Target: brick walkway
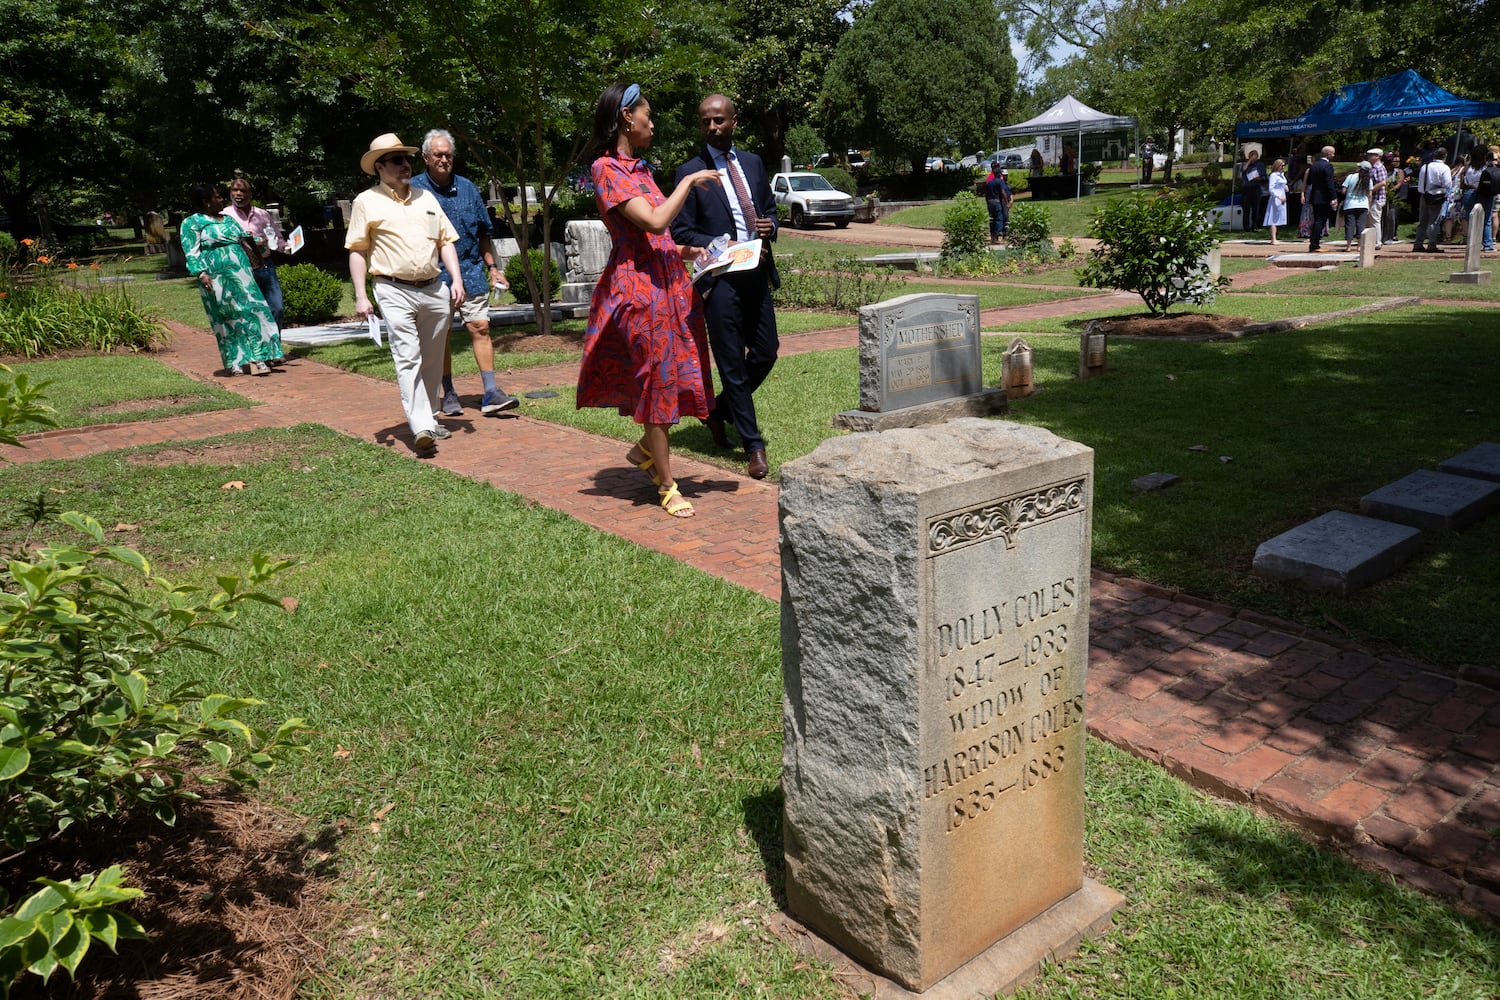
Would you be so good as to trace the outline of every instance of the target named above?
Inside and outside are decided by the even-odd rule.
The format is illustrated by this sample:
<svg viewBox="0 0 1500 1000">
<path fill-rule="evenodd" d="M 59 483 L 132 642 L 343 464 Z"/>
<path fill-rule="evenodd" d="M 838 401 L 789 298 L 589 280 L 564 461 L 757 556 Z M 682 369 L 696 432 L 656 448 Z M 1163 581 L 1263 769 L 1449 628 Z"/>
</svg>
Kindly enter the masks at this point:
<svg viewBox="0 0 1500 1000">
<path fill-rule="evenodd" d="M 1091 591 L 1090 730 L 1100 738 L 1157 763 L 1197 787 L 1262 809 L 1345 846 L 1355 858 L 1500 920 L 1500 671 L 1468 668 L 1455 680 L 1407 658 L 1382 655 L 1293 625 L 1096 571 Z M 777 600 L 780 594 L 776 486 L 706 463 L 673 457 L 684 494 L 698 503 L 698 517 L 678 521 L 662 515 L 643 476 L 625 463 L 623 443 L 522 416 L 479 417 L 475 385 L 462 386 L 468 412 L 445 423 L 455 432 L 430 461 L 459 475 L 491 483 Z M 211 435 L 312 421 L 414 458 L 393 385 L 301 359 L 265 378 L 215 379 L 219 358 L 207 332 L 180 326 L 162 360 L 197 379 L 225 386 L 263 404 L 252 408 L 29 435 L 26 450 L 2 449 L 5 457 L 18 462 L 73 458 L 117 448 L 200 439 Z M 1098 308 L 1103 295 L 1012 309 L 985 310 L 986 326 Z M 512 393 L 572 382 L 574 365 L 516 371 L 502 380 Z M 847 328 L 785 338 L 786 354 L 854 345 L 857 331 Z"/>
</svg>

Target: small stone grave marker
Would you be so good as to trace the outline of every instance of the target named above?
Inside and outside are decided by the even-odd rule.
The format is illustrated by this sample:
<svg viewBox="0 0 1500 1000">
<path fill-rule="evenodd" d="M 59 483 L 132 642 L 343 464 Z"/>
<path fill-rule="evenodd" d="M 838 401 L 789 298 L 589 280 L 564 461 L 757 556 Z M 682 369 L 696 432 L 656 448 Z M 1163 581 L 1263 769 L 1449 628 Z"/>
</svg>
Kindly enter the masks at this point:
<svg viewBox="0 0 1500 1000">
<path fill-rule="evenodd" d="M 1463 476 L 1491 481 L 1500 482 L 1500 444 L 1485 442 L 1440 463 L 1438 467 L 1440 471 Z"/>
<path fill-rule="evenodd" d="M 1469 213 L 1467 225 L 1465 262 L 1463 271 L 1450 274 L 1450 283 L 1485 284 L 1490 281 L 1491 271 L 1480 269 L 1484 212 L 1484 206 L 1476 204 Z"/>
<path fill-rule="evenodd" d="M 1418 470 L 1361 498 L 1360 509 L 1365 514 L 1427 530 L 1447 531 L 1460 529 L 1479 520 L 1500 505 L 1500 484 L 1444 472 Z"/>
<path fill-rule="evenodd" d="M 1078 373 L 1079 380 L 1085 380 L 1103 374 L 1106 366 L 1107 350 L 1107 335 L 1105 325 L 1096 320 L 1087 322 L 1080 336 L 1080 353 Z"/>
<path fill-rule="evenodd" d="M 1002 355 L 1002 384 L 1008 399 L 1024 398 L 1035 392 L 1034 379 L 1033 351 L 1023 338 L 1017 337 L 1012 340 Z"/>
<path fill-rule="evenodd" d="M 1257 575 L 1298 583 L 1310 589 L 1331 591 L 1340 595 L 1346 595 L 1388 576 L 1419 551 L 1422 545 L 1421 532 L 1415 528 L 1334 510 L 1260 544 L 1255 553 L 1252 568 Z"/>
</svg>

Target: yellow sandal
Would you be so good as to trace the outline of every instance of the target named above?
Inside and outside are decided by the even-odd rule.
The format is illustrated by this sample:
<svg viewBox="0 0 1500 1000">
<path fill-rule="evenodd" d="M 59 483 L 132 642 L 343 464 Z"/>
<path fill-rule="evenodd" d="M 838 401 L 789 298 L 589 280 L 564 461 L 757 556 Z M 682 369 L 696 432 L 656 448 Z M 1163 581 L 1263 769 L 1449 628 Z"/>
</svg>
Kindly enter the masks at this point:
<svg viewBox="0 0 1500 1000">
<path fill-rule="evenodd" d="M 628 452 L 626 458 L 632 464 L 649 475 L 654 485 L 660 486 L 661 479 L 654 465 L 654 456 L 643 444 L 638 442 L 632 450 L 632 452 Z M 643 461 L 636 461 L 631 455 L 637 448 L 645 457 Z"/>
<path fill-rule="evenodd" d="M 661 505 L 668 514 L 674 517 L 685 518 L 694 516 L 695 512 L 690 502 L 681 495 L 675 482 L 669 486 L 658 490 L 661 498 Z"/>
</svg>

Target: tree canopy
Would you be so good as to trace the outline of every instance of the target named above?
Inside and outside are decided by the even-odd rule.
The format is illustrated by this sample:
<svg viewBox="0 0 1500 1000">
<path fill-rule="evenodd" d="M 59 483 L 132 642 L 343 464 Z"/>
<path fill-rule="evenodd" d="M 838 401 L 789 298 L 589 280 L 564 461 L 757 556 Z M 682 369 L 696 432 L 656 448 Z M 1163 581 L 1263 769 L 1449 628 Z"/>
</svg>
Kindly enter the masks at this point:
<svg viewBox="0 0 1500 1000">
<path fill-rule="evenodd" d="M 928 153 L 957 144 L 968 147 L 986 143 L 1009 113 L 1016 84 L 1016 64 L 1010 50 L 1009 33 L 993 0 L 874 0 L 841 38 L 825 77 L 819 105 L 826 140 L 837 146 L 869 146 L 893 160 L 909 160 L 914 173 L 922 174 Z"/>
</svg>

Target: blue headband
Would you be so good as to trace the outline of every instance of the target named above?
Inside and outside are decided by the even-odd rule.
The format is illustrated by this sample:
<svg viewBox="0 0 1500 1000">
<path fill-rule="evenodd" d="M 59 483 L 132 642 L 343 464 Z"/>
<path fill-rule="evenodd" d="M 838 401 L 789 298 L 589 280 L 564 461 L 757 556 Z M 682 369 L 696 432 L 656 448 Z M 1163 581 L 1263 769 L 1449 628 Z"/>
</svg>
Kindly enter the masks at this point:
<svg viewBox="0 0 1500 1000">
<path fill-rule="evenodd" d="M 640 85 L 632 83 L 625 90 L 622 97 L 620 107 L 621 112 L 632 106 L 640 99 L 641 93 Z"/>
</svg>

